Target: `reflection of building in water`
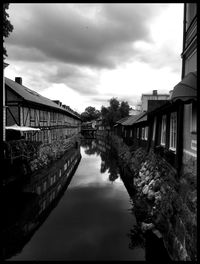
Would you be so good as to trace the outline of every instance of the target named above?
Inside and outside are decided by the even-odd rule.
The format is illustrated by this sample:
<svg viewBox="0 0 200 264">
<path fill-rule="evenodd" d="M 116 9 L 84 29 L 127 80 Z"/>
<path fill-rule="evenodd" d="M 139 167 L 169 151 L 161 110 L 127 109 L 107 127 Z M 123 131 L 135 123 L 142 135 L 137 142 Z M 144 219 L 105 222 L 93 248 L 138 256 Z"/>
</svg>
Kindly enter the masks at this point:
<svg viewBox="0 0 200 264">
<path fill-rule="evenodd" d="M 65 155 L 52 166 L 49 170 L 45 169 L 38 175 L 38 173 L 35 173 L 35 175 L 32 175 L 30 182 L 25 188 L 25 191 L 29 192 L 36 193 L 39 195 L 40 211 L 38 212 L 39 214 L 47 208 L 51 203 L 59 194 L 61 189 L 64 188 L 69 177 L 80 159 L 80 149 L 73 149 Z"/>
<path fill-rule="evenodd" d="M 24 246 L 30 239 L 34 233 L 45 220 L 56 205 L 69 184 L 74 173 L 81 159 L 80 148 L 76 149 L 73 149 L 65 154 L 60 160 L 58 160 L 49 167 L 42 170 L 38 173 L 32 174 L 29 181 L 23 188 L 23 192 L 16 194 L 16 200 L 5 205 L 5 212 L 3 211 L 4 222 L 3 231 L 3 240 L 4 244 L 3 249 L 3 259 L 8 259 L 22 250 Z M 20 217 L 12 211 L 22 212 Z M 4 200 L 9 200 L 11 196 L 14 197 L 12 193 L 9 198 Z M 19 196 L 23 197 L 20 199 L 17 198 Z M 6 219 L 10 219 L 7 223 Z"/>
</svg>

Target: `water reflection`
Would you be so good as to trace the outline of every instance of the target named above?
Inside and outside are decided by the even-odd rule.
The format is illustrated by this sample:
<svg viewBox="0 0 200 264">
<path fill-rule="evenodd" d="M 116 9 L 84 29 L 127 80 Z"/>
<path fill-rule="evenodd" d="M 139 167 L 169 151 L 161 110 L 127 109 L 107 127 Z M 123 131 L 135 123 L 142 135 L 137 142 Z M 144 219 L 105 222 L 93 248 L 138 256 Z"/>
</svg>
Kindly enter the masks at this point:
<svg viewBox="0 0 200 264">
<path fill-rule="evenodd" d="M 101 157 L 101 161 L 100 172 L 103 173 L 108 172 L 109 177 L 108 175 L 110 181 L 113 182 L 120 176 L 119 168 L 118 166 L 116 154 L 111 148 L 109 144 L 103 140 L 98 138 L 94 140 L 84 140 L 82 146 L 84 146 L 85 150 L 85 154 L 89 155 L 93 155 L 95 154 Z"/>
<path fill-rule="evenodd" d="M 18 197 L 14 202 L 10 200 L 10 210 L 5 214 L 12 219 L 9 223 L 4 222 L 4 258 L 10 258 L 10 260 L 133 260 L 145 260 L 144 238 L 138 228 L 134 214 L 130 213 L 131 204 L 129 195 L 122 180 L 117 160 L 114 153 L 108 144 L 100 139 L 95 140 L 84 140 L 79 151 L 72 153 L 61 161 L 60 165 L 58 164 L 52 167 L 51 172 L 44 171 L 40 177 L 32 177 L 30 182 L 24 188 L 24 192 L 16 195 L 11 197 Z M 67 176 L 71 167 L 71 176 Z M 61 193 L 57 196 L 58 189 Z M 74 169 L 76 172 L 72 178 Z M 67 192 L 64 191 L 68 185 Z M 9 207 L 5 206 L 5 211 Z M 79 162 L 81 156 L 81 162 Z"/>
<path fill-rule="evenodd" d="M 96 155 L 101 157 L 100 172 L 103 174 L 107 173 L 109 181 L 113 182 L 120 178 L 127 190 L 131 198 L 130 203 L 132 206 L 130 211 L 134 216 L 136 212 L 136 209 L 133 202 L 134 196 L 134 190 L 130 187 L 130 183 L 126 174 L 126 170 L 120 168 L 116 154 L 116 152 L 110 147 L 109 143 L 99 138 L 96 139 L 83 141 L 85 152 L 85 154 L 90 155 Z M 148 261 L 163 260 L 163 256 L 166 260 L 170 261 L 169 257 L 164 246 L 162 239 L 158 239 L 152 232 L 148 232 L 144 235 L 141 230 L 140 225 L 137 224 L 136 219 L 132 225 L 129 232 L 126 234 L 129 239 L 129 248 L 133 250 L 137 250 L 139 249 L 145 251 L 145 259 Z M 140 221 L 139 213 L 140 215 L 139 209 L 137 209 L 138 220 Z M 120 195 L 119 189 L 118 194 Z"/>
<path fill-rule="evenodd" d="M 77 149 L 73 149 L 69 152 L 65 154 L 62 158 L 55 162 L 50 166 L 31 175 L 29 179 L 21 186 L 20 190 L 10 189 L 4 190 L 3 196 L 4 198 L 3 211 L 3 243 L 4 241 L 2 259 L 6 259 L 20 252 L 24 246 L 31 238 L 35 232 L 42 224 L 59 201 L 64 192 L 68 186 L 76 169 L 81 158 L 80 151 L 80 145 Z"/>
</svg>

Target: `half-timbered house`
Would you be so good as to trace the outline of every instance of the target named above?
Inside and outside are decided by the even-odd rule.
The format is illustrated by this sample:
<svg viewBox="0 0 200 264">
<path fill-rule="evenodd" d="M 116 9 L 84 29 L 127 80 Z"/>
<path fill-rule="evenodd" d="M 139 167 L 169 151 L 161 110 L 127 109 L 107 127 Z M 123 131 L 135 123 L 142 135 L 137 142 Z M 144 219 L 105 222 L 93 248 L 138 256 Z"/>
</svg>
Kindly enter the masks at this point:
<svg viewBox="0 0 200 264">
<path fill-rule="evenodd" d="M 6 111 L 6 127 L 7 135 L 6 140 L 13 139 L 13 130 L 11 130 L 11 126 L 16 125 L 20 127 L 21 133 L 26 140 L 35 141 L 41 141 L 45 143 L 49 143 L 55 140 L 64 139 L 69 137 L 80 132 L 81 126 L 81 119 L 79 114 L 74 111 L 69 107 L 64 105 L 59 101 L 53 101 L 26 87 L 22 83 L 22 78 L 16 76 L 15 81 L 5 77 L 5 89 Z M 32 130 L 24 131 L 23 127 L 30 128 L 36 128 L 40 130 L 38 131 Z"/>
</svg>

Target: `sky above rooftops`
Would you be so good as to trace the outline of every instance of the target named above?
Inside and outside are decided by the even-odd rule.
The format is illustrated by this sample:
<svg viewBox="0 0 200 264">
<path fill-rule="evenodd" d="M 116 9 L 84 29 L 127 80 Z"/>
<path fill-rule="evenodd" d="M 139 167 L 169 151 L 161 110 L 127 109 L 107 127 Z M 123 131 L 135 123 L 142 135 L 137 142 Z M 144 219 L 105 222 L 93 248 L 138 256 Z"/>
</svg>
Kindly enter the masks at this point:
<svg viewBox="0 0 200 264">
<path fill-rule="evenodd" d="M 9 19 L 14 27 L 13 31 L 5 41 L 8 55 L 6 62 L 10 64 L 5 71 L 5 76 L 13 80 L 17 76 L 22 77 L 24 85 L 46 97 L 53 100 L 59 100 L 80 113 L 84 111 L 87 106 L 92 106 L 100 110 L 102 105 L 107 106 L 110 98 L 116 97 L 120 100 L 128 101 L 129 105 L 134 106 L 140 101 L 142 93 L 150 93 L 154 90 L 158 90 L 158 93 L 168 93 L 181 79 L 181 61 L 183 26 L 183 4 L 137 4 L 133 3 L 127 4 L 29 4 L 11 4 L 8 9 Z"/>
</svg>

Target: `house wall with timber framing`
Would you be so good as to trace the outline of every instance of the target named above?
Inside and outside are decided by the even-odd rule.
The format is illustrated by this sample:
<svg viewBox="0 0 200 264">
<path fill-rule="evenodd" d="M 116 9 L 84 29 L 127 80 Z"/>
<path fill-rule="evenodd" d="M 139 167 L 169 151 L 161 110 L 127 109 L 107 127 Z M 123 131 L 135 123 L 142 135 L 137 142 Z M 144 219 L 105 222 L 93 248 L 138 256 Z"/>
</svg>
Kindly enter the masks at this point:
<svg viewBox="0 0 200 264">
<path fill-rule="evenodd" d="M 64 108 L 56 109 L 56 102 L 54 107 L 45 104 L 40 104 L 32 101 L 26 100 L 13 89 L 10 88 L 9 85 L 5 85 L 6 89 L 6 126 L 11 126 L 15 124 L 22 127 L 29 127 L 40 128 L 40 131 L 36 131 L 20 132 L 23 137 L 27 140 L 36 141 L 40 141 L 44 143 L 50 143 L 55 140 L 64 139 L 76 134 L 80 133 L 81 127 L 81 119 L 77 116 L 75 114 L 71 113 Z M 12 132 L 7 131 L 7 136 L 6 140 L 12 139 Z"/>
</svg>

